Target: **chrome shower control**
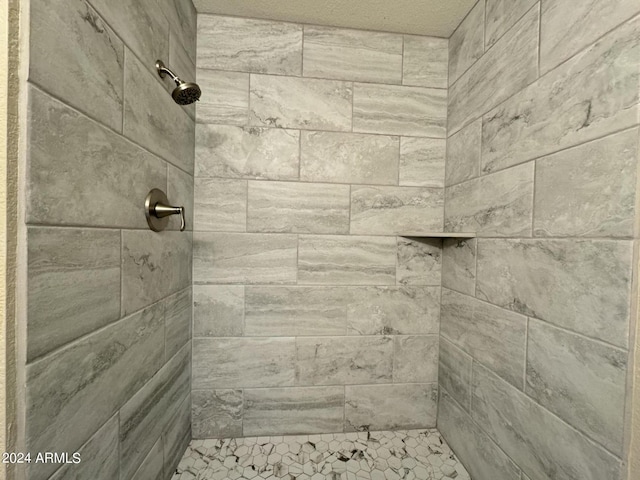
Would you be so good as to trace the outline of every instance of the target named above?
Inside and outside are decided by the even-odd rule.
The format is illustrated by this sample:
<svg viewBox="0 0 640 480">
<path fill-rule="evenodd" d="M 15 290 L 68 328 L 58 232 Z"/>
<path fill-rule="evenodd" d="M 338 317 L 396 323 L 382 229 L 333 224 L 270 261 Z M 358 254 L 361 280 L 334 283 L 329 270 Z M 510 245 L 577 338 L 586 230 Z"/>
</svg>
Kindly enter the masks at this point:
<svg viewBox="0 0 640 480">
<path fill-rule="evenodd" d="M 168 226 L 170 215 L 180 215 L 181 221 L 180 231 L 184 231 L 186 227 L 185 218 L 185 208 L 181 206 L 170 206 L 166 195 L 162 190 L 156 189 L 152 189 L 147 196 L 145 200 L 145 213 L 148 224 L 151 230 L 158 232 L 162 231 Z"/>
</svg>

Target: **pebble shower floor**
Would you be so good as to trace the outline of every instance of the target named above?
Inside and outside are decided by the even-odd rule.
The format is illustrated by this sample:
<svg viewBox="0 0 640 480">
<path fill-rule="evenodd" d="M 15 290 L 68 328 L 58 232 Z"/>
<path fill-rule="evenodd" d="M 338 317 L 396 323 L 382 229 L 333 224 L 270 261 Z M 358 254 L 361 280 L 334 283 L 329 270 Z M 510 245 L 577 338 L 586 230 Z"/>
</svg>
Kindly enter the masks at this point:
<svg viewBox="0 0 640 480">
<path fill-rule="evenodd" d="M 471 480 L 469 475 L 435 428 L 420 430 L 285 436 L 255 437 L 244 438 L 195 440 L 191 442 L 174 475 L 171 480 L 276 479 L 295 480 L 357 480 L 361 479 L 382 480 L 412 479 L 429 480 Z"/>
</svg>

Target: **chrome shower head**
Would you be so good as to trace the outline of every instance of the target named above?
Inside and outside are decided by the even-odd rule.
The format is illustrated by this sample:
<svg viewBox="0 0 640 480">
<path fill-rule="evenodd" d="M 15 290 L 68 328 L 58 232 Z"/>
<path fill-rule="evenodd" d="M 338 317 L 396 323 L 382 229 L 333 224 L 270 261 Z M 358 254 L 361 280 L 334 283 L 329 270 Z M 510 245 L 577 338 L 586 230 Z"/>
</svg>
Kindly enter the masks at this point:
<svg viewBox="0 0 640 480">
<path fill-rule="evenodd" d="M 156 61 L 156 68 L 160 77 L 163 78 L 168 74 L 177 86 L 172 92 L 172 96 L 175 102 L 180 105 L 188 105 L 197 101 L 198 101 L 201 95 L 201 89 L 195 82 L 185 82 L 175 75 L 171 70 L 167 68 L 161 60 Z"/>
</svg>

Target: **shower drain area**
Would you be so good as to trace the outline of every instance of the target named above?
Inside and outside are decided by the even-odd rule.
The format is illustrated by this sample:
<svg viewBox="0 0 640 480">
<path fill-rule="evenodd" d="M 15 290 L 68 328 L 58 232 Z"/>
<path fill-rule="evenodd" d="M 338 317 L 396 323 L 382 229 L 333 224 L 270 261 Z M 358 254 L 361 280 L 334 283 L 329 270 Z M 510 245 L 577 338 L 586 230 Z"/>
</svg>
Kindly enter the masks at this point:
<svg viewBox="0 0 640 480">
<path fill-rule="evenodd" d="M 376 480 L 419 479 L 470 480 L 470 476 L 435 428 L 418 430 L 283 436 L 270 436 L 224 439 L 192 440 L 171 480 L 229 479 L 344 480 L 370 479 Z"/>
</svg>

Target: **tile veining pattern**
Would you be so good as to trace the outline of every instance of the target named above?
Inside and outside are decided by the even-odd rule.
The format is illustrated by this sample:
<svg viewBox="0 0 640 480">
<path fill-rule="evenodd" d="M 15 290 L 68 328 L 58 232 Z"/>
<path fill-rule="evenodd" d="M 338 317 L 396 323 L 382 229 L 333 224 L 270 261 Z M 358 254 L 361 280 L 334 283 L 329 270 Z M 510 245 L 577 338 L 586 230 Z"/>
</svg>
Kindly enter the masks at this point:
<svg viewBox="0 0 640 480">
<path fill-rule="evenodd" d="M 26 206 L 27 236 L 27 338 L 25 451 L 81 453 L 81 464 L 32 463 L 23 477 L 32 480 L 94 479 L 99 480 L 158 479 L 169 478 L 190 439 L 190 399 L 192 232 L 181 233 L 174 218 L 169 229 L 159 235 L 148 230 L 143 211 L 144 196 L 153 187 L 164 189 L 172 203 L 183 205 L 192 216 L 195 127 L 195 109 L 178 107 L 170 97 L 170 83 L 163 83 L 154 70 L 155 61 L 161 57 L 184 78 L 195 78 L 196 12 L 190 0 L 144 0 L 114 3 L 108 0 L 44 0 L 30 2 L 29 125 Z"/>
<path fill-rule="evenodd" d="M 572 480 L 624 479 L 625 403 L 631 310 L 632 257 L 637 248 L 636 185 L 638 163 L 640 58 L 640 4 L 636 1 L 578 2 L 567 0 L 520 1 L 480 0 L 451 38 L 445 205 L 445 228 L 449 231 L 478 231 L 477 240 L 445 241 L 443 253 L 438 428 L 472 474 L 478 480 L 503 480 L 518 478 Z"/>
<path fill-rule="evenodd" d="M 207 15 L 198 15 L 197 77 L 205 93 L 197 107 L 195 181 L 193 390 L 193 433 L 195 438 L 321 433 L 375 429 L 409 429 L 435 426 L 436 412 L 441 243 L 397 236 L 442 228 L 444 215 L 444 166 L 445 162 L 448 40 Z"/>
<path fill-rule="evenodd" d="M 257 478 L 295 480 L 333 480 L 352 479 L 375 480 L 470 480 L 469 475 L 439 434 L 435 429 L 423 430 L 363 432 L 288 436 L 193 440 L 179 464 L 172 480 L 252 479 Z"/>
</svg>

